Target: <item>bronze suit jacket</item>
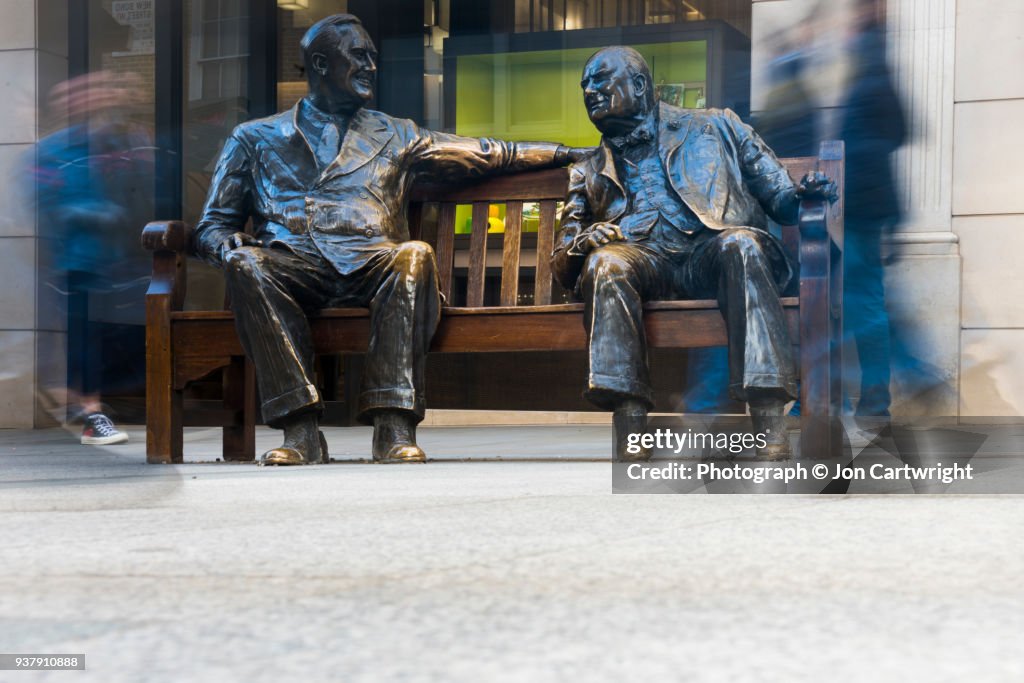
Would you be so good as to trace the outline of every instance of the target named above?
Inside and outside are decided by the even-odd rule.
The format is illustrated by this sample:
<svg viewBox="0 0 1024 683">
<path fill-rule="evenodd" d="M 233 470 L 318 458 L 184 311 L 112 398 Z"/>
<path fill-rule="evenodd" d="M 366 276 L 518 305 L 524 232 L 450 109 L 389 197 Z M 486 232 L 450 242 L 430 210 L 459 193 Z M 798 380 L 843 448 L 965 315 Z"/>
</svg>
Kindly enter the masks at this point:
<svg viewBox="0 0 1024 683">
<path fill-rule="evenodd" d="M 658 133 L 659 153 L 672 189 L 706 227 L 715 230 L 736 227 L 767 228 L 766 214 L 781 224 L 796 223 L 799 202 L 795 194 L 795 186 L 787 171 L 759 136 L 730 110 L 686 110 L 660 102 Z M 552 271 L 564 287 L 573 290 L 586 257 L 572 252 L 573 239 L 597 222 L 617 223 L 629 209 L 627 193 L 618 179 L 610 146 L 603 140 L 596 152 L 571 167 L 568 194 L 562 216 L 562 225 L 552 257 Z"/>
<path fill-rule="evenodd" d="M 217 248 L 229 234 L 244 230 L 247 219 L 253 218 L 252 234 L 268 246 L 279 243 L 299 253 L 320 252 L 342 275 L 353 272 L 382 244 L 409 240 L 406 212 L 409 189 L 418 174 L 429 173 L 433 179 L 447 180 L 554 165 L 558 145 L 546 143 L 515 143 L 462 137 L 423 129 L 410 121 L 363 108 L 353 115 L 337 156 L 329 166 L 319 170 L 314 152 L 296 122 L 299 105 L 285 112 L 239 125 L 226 142 L 214 174 L 203 214 L 194 234 L 194 252 L 216 265 L 219 261 Z"/>
</svg>

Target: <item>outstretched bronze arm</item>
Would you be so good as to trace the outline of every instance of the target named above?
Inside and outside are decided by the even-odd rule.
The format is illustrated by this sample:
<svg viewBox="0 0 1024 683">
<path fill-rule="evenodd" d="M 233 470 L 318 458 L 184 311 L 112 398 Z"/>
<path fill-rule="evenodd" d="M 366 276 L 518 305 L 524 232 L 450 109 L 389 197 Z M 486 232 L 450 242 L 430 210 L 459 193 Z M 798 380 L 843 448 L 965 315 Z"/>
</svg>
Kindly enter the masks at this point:
<svg viewBox="0 0 1024 683">
<path fill-rule="evenodd" d="M 412 143 L 410 152 L 414 169 L 428 171 L 439 181 L 455 180 L 493 174 L 515 172 L 563 166 L 576 161 L 591 153 L 590 149 L 577 149 L 554 143 L 542 142 L 511 142 L 488 138 L 474 138 L 419 129 L 417 137 Z"/>
</svg>

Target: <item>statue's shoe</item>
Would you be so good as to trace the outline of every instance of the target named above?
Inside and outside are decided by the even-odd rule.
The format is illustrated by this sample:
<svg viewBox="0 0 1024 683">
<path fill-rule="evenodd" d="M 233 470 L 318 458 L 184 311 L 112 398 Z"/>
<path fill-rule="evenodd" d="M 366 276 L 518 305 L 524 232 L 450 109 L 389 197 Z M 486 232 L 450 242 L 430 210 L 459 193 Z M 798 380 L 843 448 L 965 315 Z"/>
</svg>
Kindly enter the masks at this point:
<svg viewBox="0 0 1024 683">
<path fill-rule="evenodd" d="M 386 454 L 380 456 L 374 455 L 374 461 L 380 463 L 422 463 L 426 461 L 426 454 L 418 445 L 396 444 L 389 449 Z"/>
<path fill-rule="evenodd" d="M 311 462 L 324 463 L 329 463 L 328 447 L 325 436 L 322 431 L 318 431 L 318 437 L 320 445 L 320 458 L 314 461 L 308 459 L 298 450 L 292 447 L 284 446 L 267 451 L 262 456 L 260 461 L 263 466 L 286 466 L 311 464 Z"/>
<path fill-rule="evenodd" d="M 296 449 L 285 447 L 282 447 L 269 450 L 262 455 L 260 461 L 263 466 L 281 466 L 304 465 L 309 463 L 305 457 Z"/>
<path fill-rule="evenodd" d="M 632 463 L 649 461 L 653 454 L 653 450 L 638 443 L 630 446 L 629 442 L 631 436 L 644 434 L 647 430 L 647 409 L 637 401 L 629 401 L 617 407 L 613 414 L 613 432 L 615 441 L 613 454 L 615 462 L 621 462 Z"/>
</svg>

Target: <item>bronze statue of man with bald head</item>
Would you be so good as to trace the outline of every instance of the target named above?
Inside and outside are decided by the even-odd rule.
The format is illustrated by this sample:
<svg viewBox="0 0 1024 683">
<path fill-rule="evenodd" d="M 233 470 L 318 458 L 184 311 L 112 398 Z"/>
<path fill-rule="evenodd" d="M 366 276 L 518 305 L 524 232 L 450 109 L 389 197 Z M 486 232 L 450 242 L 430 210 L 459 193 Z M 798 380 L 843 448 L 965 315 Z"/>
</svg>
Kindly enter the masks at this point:
<svg viewBox="0 0 1024 683">
<path fill-rule="evenodd" d="M 372 456 L 379 462 L 422 462 L 426 456 L 416 443 L 415 430 L 424 413 L 424 360 L 439 319 L 440 304 L 434 253 L 429 244 L 411 240 L 405 215 L 410 188 L 417 177 L 452 180 L 562 165 L 584 154 L 552 143 L 516 143 L 463 137 L 426 130 L 409 121 L 365 108 L 374 96 L 377 56 L 374 44 L 356 17 L 339 13 L 313 25 L 301 41 L 310 93 L 289 111 L 240 125 L 226 142 L 213 177 L 204 211 L 195 231 L 195 252 L 224 270 L 242 346 L 254 363 L 265 422 L 284 431 L 284 444 L 263 455 L 264 464 L 294 465 L 326 459 L 326 444 L 317 424 L 323 405 L 314 378 L 312 337 L 306 313 L 328 306 L 368 306 L 370 313 L 370 338 L 360 394 L 358 419 L 374 426 Z M 243 231 L 251 218 L 252 235 Z"/>
<path fill-rule="evenodd" d="M 644 300 L 691 298 L 717 299 L 727 326 L 731 396 L 748 403 L 756 431 L 768 434 L 767 444 L 757 452 L 764 460 L 790 457 L 782 409 L 797 393 L 793 352 L 779 296 L 793 274 L 780 243 L 767 230 L 767 216 L 782 224 L 795 223 L 800 199 L 806 196 L 830 196 L 834 190 L 829 180 L 815 173 L 796 185 L 763 140 L 730 110 L 687 110 L 656 101 L 650 69 L 639 52 L 625 46 L 600 49 L 586 64 L 581 82 L 587 114 L 604 137 L 596 151 L 571 167 L 568 195 L 552 261 L 555 277 L 584 300 L 590 367 L 586 396 L 596 405 L 613 411 L 618 435 L 642 430 L 648 410 L 653 406 L 642 314 Z M 616 445 L 617 459 L 649 459 L 649 450 L 631 456 L 620 442 Z"/>
</svg>

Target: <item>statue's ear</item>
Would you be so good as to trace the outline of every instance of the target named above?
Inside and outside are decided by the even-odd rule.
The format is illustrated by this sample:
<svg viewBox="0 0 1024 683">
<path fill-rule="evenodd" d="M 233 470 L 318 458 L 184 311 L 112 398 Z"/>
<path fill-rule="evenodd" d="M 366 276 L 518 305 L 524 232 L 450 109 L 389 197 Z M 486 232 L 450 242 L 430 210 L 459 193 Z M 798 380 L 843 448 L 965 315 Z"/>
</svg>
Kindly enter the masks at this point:
<svg viewBox="0 0 1024 683">
<path fill-rule="evenodd" d="M 643 74 L 638 73 L 632 75 L 632 83 L 634 95 L 639 99 L 645 98 L 648 93 L 649 87 L 647 79 Z"/>
<path fill-rule="evenodd" d="M 328 60 L 324 54 L 318 52 L 313 54 L 311 59 L 313 71 L 322 77 L 327 74 L 328 66 Z"/>
</svg>

